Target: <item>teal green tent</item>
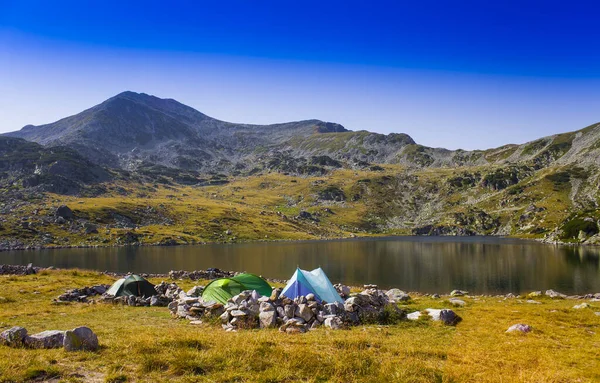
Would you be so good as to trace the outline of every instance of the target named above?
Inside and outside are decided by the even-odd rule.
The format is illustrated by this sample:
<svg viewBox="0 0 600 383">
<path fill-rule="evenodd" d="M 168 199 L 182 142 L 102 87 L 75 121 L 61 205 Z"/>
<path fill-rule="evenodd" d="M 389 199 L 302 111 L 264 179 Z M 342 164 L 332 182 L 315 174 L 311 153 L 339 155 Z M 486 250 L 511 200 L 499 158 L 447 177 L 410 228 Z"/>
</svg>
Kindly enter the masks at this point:
<svg viewBox="0 0 600 383">
<path fill-rule="evenodd" d="M 263 296 L 270 296 L 272 292 L 272 287 L 262 278 L 253 274 L 240 274 L 234 277 L 228 278 L 216 279 L 208 284 L 203 291 L 202 298 L 206 301 L 215 301 L 224 304 L 232 297 L 246 290 L 254 290 Z"/>
<path fill-rule="evenodd" d="M 297 268 L 296 271 L 283 290 L 281 294 L 289 298 L 293 299 L 299 296 L 305 296 L 310 293 L 313 293 L 319 301 L 324 301 L 330 303 L 338 302 L 345 303 L 333 286 L 324 272 L 321 268 L 316 269 L 310 272 Z"/>
<path fill-rule="evenodd" d="M 107 290 L 106 294 L 114 296 L 128 296 L 132 295 L 142 297 L 149 297 L 158 294 L 153 285 L 143 277 L 134 274 L 118 280 Z"/>
</svg>

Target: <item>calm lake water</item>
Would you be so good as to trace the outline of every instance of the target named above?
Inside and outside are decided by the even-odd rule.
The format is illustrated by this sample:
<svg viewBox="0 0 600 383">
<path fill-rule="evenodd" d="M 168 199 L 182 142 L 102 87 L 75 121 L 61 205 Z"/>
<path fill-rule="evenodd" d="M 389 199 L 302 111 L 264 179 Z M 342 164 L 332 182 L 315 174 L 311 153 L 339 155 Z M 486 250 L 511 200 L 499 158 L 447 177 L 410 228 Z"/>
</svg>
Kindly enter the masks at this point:
<svg viewBox="0 0 600 383">
<path fill-rule="evenodd" d="M 171 270 L 194 270 L 215 267 L 225 270 L 246 271 L 273 278 L 288 279 L 298 266 L 304 269 L 323 268 L 333 283 L 340 282 L 353 285 L 372 283 L 386 288 L 395 287 L 410 291 L 447 293 L 453 289 L 463 289 L 475 293 L 489 293 L 526 292 L 551 288 L 568 294 L 600 292 L 600 248 L 544 245 L 533 241 L 488 237 L 389 237 L 389 238 L 319 241 L 164 247 L 140 247 L 89 249 L 69 249 L 7 252 L 0 253 L 0 264 L 26 264 L 31 262 L 37 266 L 54 266 L 60 268 L 81 268 L 98 270 L 166 273 Z"/>
</svg>

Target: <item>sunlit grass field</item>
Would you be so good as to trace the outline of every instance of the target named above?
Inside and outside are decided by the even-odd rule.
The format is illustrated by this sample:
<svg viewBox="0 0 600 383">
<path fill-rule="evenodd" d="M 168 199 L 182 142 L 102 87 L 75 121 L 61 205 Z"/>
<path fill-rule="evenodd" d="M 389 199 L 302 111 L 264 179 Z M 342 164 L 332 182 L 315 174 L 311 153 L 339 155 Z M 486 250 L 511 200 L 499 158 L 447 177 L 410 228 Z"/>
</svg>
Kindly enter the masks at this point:
<svg viewBox="0 0 600 383">
<path fill-rule="evenodd" d="M 593 313 L 600 310 L 600 303 L 592 303 L 592 309 L 572 310 L 579 301 L 540 299 L 541 304 L 527 304 L 524 300 L 486 297 L 464 298 L 467 307 L 453 309 L 464 319 L 454 328 L 424 319 L 415 322 L 404 321 L 388 326 L 370 325 L 335 331 L 323 328 L 304 334 L 291 335 L 272 330 L 249 330 L 232 333 L 224 332 L 216 322 L 194 326 L 183 320 L 172 319 L 167 308 L 135 307 L 76 303 L 55 306 L 51 300 L 66 289 L 113 282 L 114 278 L 96 272 L 71 270 L 67 271 L 44 271 L 38 275 L 20 276 L 0 276 L 0 330 L 15 326 L 23 326 L 31 333 L 52 329 L 64 330 L 86 325 L 97 333 L 102 348 L 96 352 L 66 352 L 62 349 L 48 350 L 14 349 L 0 345 L 0 382 L 25 381 L 106 382 L 154 382 L 161 381 L 184 382 L 588 382 L 600 380 L 600 317 Z M 444 298 L 437 300 L 413 295 L 413 300 L 401 306 L 408 311 L 448 307 L 448 303 Z M 534 332 L 524 335 L 504 333 L 508 326 L 524 322 L 534 328 Z M 176 281 L 184 290 L 203 282 Z"/>
</svg>

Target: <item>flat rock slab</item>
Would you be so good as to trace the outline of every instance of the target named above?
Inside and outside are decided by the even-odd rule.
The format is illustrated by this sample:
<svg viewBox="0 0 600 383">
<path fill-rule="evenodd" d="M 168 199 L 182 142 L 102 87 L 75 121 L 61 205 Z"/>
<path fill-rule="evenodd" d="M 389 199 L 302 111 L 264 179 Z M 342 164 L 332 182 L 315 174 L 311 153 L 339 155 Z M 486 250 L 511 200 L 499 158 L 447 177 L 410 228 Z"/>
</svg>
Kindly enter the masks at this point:
<svg viewBox="0 0 600 383">
<path fill-rule="evenodd" d="M 59 348 L 63 347 L 63 344 L 65 336 L 65 332 L 57 330 L 48 330 L 50 331 L 45 331 L 25 337 L 25 341 L 24 342 L 27 347 L 38 349 L 44 349 Z"/>
<path fill-rule="evenodd" d="M 410 320 L 417 320 L 422 316 L 421 312 L 417 311 L 412 313 L 407 314 L 407 319 Z"/>
<path fill-rule="evenodd" d="M 585 303 L 582 303 L 578 305 L 573 306 L 573 309 L 584 309 L 592 307 L 587 303 L 583 302 Z"/>
</svg>

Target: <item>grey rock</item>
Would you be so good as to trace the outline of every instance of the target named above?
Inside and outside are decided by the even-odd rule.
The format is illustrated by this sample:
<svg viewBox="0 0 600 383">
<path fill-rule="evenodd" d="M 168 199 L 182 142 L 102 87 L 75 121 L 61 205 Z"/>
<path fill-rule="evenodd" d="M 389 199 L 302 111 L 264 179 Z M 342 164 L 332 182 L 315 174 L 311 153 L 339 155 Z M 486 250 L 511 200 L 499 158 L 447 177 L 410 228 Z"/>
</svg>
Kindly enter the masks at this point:
<svg viewBox="0 0 600 383">
<path fill-rule="evenodd" d="M 219 317 L 222 323 L 228 323 L 231 318 L 231 316 L 229 312 L 226 311 Z"/>
<path fill-rule="evenodd" d="M 285 317 L 286 315 L 284 308 L 280 306 L 277 306 L 276 309 L 278 317 Z"/>
<path fill-rule="evenodd" d="M 309 305 L 303 304 L 299 304 L 296 309 L 294 315 L 301 318 L 305 321 L 308 322 L 314 315 L 313 313 L 308 306 Z"/>
<path fill-rule="evenodd" d="M 260 307 L 260 312 L 264 312 L 275 311 L 275 307 L 271 303 L 267 302 L 261 302 Z"/>
<path fill-rule="evenodd" d="M 22 327 L 15 326 L 11 328 L 0 333 L 0 343 L 12 347 L 19 347 L 24 345 L 24 340 L 27 335 L 27 330 Z"/>
<path fill-rule="evenodd" d="M 410 320 L 418 320 L 422 315 L 420 311 L 417 311 L 407 314 L 407 319 Z"/>
<path fill-rule="evenodd" d="M 447 309 L 445 309 L 440 311 L 440 320 L 446 325 L 456 325 L 461 319 L 453 310 Z"/>
<path fill-rule="evenodd" d="M 63 343 L 65 335 L 65 331 L 52 330 L 44 331 L 37 334 L 26 336 L 24 342 L 27 347 L 39 349 L 59 348 L 63 347 Z"/>
<path fill-rule="evenodd" d="M 453 290 L 450 294 L 450 296 L 463 296 L 468 294 L 468 292 L 467 291 L 459 290 Z"/>
<path fill-rule="evenodd" d="M 284 315 L 282 316 L 286 316 L 290 318 L 294 317 L 294 314 L 296 309 L 295 305 L 285 305 L 284 308 Z"/>
<path fill-rule="evenodd" d="M 542 291 L 534 291 L 532 292 L 531 292 L 526 296 L 530 298 L 541 297 L 543 295 Z"/>
<path fill-rule="evenodd" d="M 541 304 L 541 302 L 529 299 L 529 300 L 526 301 L 526 303 L 531 304 Z"/>
<path fill-rule="evenodd" d="M 517 324 L 510 326 L 506 332 L 507 333 L 518 332 L 523 333 L 527 333 L 532 331 L 532 327 L 526 324 Z"/>
<path fill-rule="evenodd" d="M 585 302 L 583 303 L 582 303 L 578 305 L 573 306 L 573 309 L 584 309 L 592 307 L 587 303 Z"/>
<path fill-rule="evenodd" d="M 230 313 L 231 316 L 236 317 L 243 317 L 248 315 L 248 313 L 244 311 L 240 310 L 232 310 Z"/>
<path fill-rule="evenodd" d="M 410 300 L 411 298 L 407 293 L 399 289 L 395 288 L 387 291 L 386 294 L 390 301 L 397 302 L 402 302 Z"/>
<path fill-rule="evenodd" d="M 72 219 L 74 216 L 72 211 L 69 207 L 65 205 L 60 205 L 55 211 L 55 216 L 58 217 L 62 218 L 66 220 Z"/>
<path fill-rule="evenodd" d="M 560 298 L 558 299 L 563 299 L 567 298 L 567 295 L 557 292 L 551 289 L 550 290 L 546 290 L 545 295 L 551 298 L 555 299 Z"/>
<path fill-rule="evenodd" d="M 97 336 L 92 330 L 87 327 L 78 327 L 70 331 L 66 331 L 64 334 L 63 345 L 66 351 L 77 351 L 82 350 L 89 351 L 93 351 L 97 350 L 99 345 Z"/>
<path fill-rule="evenodd" d="M 259 316 L 259 322 L 260 328 L 270 328 L 275 327 L 276 323 L 276 319 L 277 315 L 275 311 L 271 310 L 272 311 L 265 311 L 260 313 Z"/>
<path fill-rule="evenodd" d="M 466 302 L 462 300 L 453 298 L 452 298 L 449 300 L 450 304 L 451 304 L 456 307 L 464 307 L 466 304 Z"/>
<path fill-rule="evenodd" d="M 333 316 L 335 317 L 329 317 L 325 319 L 324 324 L 325 327 L 335 330 L 341 329 L 343 328 L 343 324 L 342 320 L 338 317 Z"/>
<path fill-rule="evenodd" d="M 193 286 L 187 293 L 187 295 L 191 297 L 199 297 L 201 296 L 204 289 L 204 287 L 200 286 Z"/>
<path fill-rule="evenodd" d="M 314 301 L 315 299 L 315 295 L 312 293 L 310 293 L 306 295 L 306 300 L 309 301 Z"/>
</svg>

